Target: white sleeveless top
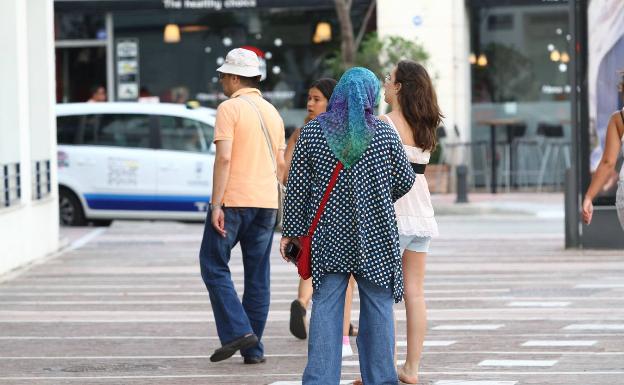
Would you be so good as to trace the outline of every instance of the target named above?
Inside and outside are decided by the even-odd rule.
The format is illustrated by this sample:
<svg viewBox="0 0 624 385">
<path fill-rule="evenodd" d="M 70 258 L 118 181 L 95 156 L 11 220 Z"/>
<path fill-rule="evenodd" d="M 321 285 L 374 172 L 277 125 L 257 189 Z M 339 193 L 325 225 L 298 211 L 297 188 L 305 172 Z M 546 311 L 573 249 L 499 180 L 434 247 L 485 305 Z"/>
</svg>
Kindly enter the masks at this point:
<svg viewBox="0 0 624 385">
<path fill-rule="evenodd" d="M 434 217 L 434 211 L 431 202 L 430 194 L 425 176 L 417 173 L 415 182 L 411 190 L 394 204 L 398 224 L 399 234 L 404 235 L 411 235 L 423 237 L 432 237 L 438 235 L 438 228 L 437 223 Z M 431 153 L 420 148 L 403 144 L 408 160 L 413 163 L 425 164 L 429 163 Z M 389 116 L 385 115 L 388 122 L 394 129 L 399 134 L 396 126 Z"/>
</svg>

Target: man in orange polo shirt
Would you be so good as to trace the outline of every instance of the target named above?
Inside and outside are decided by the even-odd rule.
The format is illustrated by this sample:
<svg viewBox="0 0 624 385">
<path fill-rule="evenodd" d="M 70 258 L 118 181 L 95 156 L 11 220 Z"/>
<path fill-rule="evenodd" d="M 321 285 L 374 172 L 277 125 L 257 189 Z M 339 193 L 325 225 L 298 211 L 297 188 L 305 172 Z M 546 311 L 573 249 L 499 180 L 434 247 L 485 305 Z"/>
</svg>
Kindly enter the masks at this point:
<svg viewBox="0 0 624 385">
<path fill-rule="evenodd" d="M 218 70 L 224 93 L 229 99 L 221 103 L 217 110 L 214 140 L 216 147 L 211 204 L 205 226 L 200 253 L 200 262 L 202 277 L 208 291 L 222 347 L 216 350 L 210 359 L 214 362 L 225 360 L 240 350 L 246 364 L 265 363 L 263 344 L 261 340 L 268 314 L 270 299 L 270 254 L 278 206 L 278 178 L 283 173 L 285 141 L 284 124 L 278 112 L 270 103 L 263 99 L 258 87 L 260 79 L 260 63 L 256 54 L 249 50 L 238 48 L 229 52 L 223 65 Z M 245 278 L 242 304 L 234 287 L 228 265 L 232 248 L 239 242 L 242 250 Z"/>
</svg>

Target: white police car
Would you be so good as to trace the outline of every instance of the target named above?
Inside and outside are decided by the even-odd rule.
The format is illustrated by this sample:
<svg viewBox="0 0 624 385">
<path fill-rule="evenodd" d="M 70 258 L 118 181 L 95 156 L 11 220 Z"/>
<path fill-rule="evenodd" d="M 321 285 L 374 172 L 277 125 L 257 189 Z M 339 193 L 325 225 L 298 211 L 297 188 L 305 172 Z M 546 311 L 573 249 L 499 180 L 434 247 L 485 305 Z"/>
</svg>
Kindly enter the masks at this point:
<svg viewBox="0 0 624 385">
<path fill-rule="evenodd" d="M 113 219 L 152 219 L 203 220 L 211 194 L 214 148 L 212 144 L 216 110 L 200 107 L 193 108 L 187 105 L 159 103 L 74 103 L 56 105 L 57 121 L 59 201 L 61 224 L 79 226 L 92 222 L 98 225 L 108 225 Z"/>
</svg>

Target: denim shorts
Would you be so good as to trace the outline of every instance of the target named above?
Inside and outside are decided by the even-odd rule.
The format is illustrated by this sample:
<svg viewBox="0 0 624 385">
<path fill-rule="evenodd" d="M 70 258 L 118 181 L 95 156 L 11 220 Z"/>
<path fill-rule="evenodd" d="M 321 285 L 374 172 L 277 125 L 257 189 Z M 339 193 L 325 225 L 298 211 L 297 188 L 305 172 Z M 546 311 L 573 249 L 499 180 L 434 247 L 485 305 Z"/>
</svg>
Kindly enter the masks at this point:
<svg viewBox="0 0 624 385">
<path fill-rule="evenodd" d="M 618 183 L 618 188 L 616 194 L 616 208 L 618 216 L 622 229 L 624 229 L 624 181 L 620 180 Z"/>
<path fill-rule="evenodd" d="M 400 247 L 402 250 L 404 249 L 416 252 L 421 252 L 425 253 L 429 251 L 429 246 L 432 238 L 427 236 L 423 237 L 412 235 L 399 235 Z"/>
</svg>

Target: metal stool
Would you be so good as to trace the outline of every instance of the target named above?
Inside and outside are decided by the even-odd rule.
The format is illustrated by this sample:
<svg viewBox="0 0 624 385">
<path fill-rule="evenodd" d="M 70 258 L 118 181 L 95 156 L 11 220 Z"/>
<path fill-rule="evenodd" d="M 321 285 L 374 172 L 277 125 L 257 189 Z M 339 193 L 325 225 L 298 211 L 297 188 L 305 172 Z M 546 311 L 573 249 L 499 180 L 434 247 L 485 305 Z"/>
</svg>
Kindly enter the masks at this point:
<svg viewBox="0 0 624 385">
<path fill-rule="evenodd" d="M 543 136 L 545 148 L 542 159 L 538 181 L 538 191 L 542 191 L 547 168 L 551 165 L 550 169 L 553 170 L 553 184 L 558 184 L 563 181 L 562 177 L 566 169 L 570 167 L 571 163 L 570 156 L 570 142 L 564 138 L 564 133 L 563 126 L 560 124 L 538 123 L 537 135 Z M 560 169 L 561 158 L 563 155 L 563 169 Z"/>
<path fill-rule="evenodd" d="M 517 179 L 515 180 L 517 165 L 516 163 L 517 159 L 517 149 L 514 143 L 519 139 L 525 136 L 526 132 L 526 124 L 522 123 L 517 124 L 506 125 L 507 136 L 505 141 L 500 141 L 496 144 L 503 147 L 503 158 L 499 165 L 501 165 L 500 174 L 504 179 L 507 192 L 509 192 L 513 184 L 515 187 Z"/>
</svg>

